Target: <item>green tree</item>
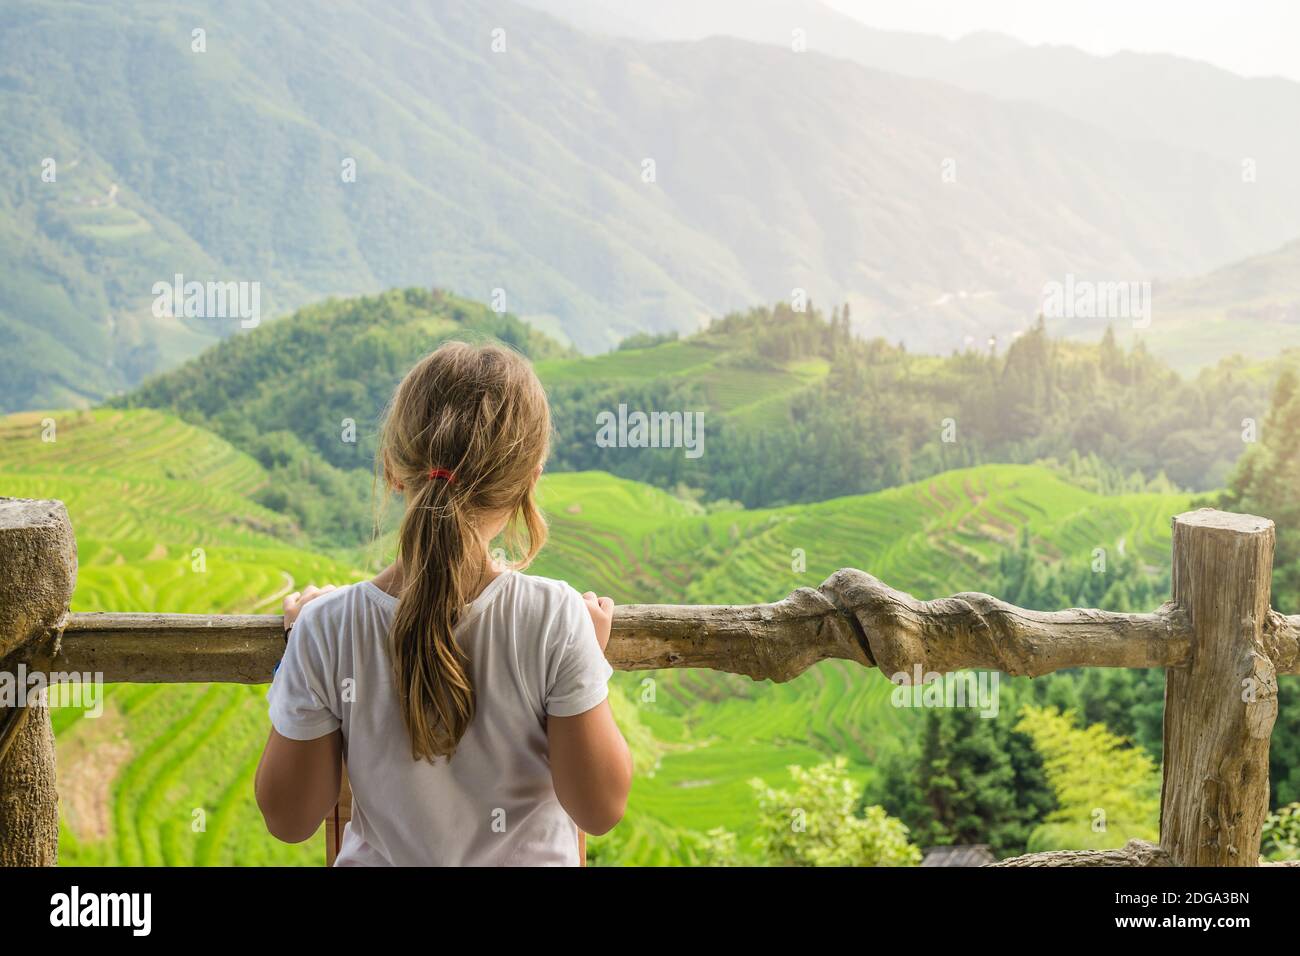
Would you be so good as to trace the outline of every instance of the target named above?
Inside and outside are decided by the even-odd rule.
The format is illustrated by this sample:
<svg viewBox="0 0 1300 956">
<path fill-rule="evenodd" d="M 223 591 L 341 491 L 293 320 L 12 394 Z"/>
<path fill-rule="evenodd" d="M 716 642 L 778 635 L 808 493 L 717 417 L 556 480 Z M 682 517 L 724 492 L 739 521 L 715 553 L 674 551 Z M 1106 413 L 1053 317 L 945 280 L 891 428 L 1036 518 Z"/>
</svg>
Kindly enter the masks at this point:
<svg viewBox="0 0 1300 956">
<path fill-rule="evenodd" d="M 1274 806 L 1300 802 L 1300 678 L 1285 675 L 1279 676 L 1278 715 L 1271 738 L 1269 775 L 1270 779 L 1271 801 Z"/>
<path fill-rule="evenodd" d="M 908 866 L 920 863 L 920 850 L 909 842 L 907 827 L 877 806 L 865 808 L 860 816 L 854 813 L 857 788 L 847 772 L 847 760 L 843 757 L 809 768 L 794 766 L 788 768 L 794 783 L 793 789 L 776 789 L 759 779 L 750 780 L 758 799 L 759 823 L 756 844 L 765 862 L 775 865 L 798 866 Z"/>
<path fill-rule="evenodd" d="M 1282 372 L 1275 387 L 1269 411 L 1258 431 L 1258 441 L 1249 445 L 1237 466 L 1228 491 L 1223 498 L 1223 507 L 1272 518 L 1277 526 L 1277 544 L 1274 568 L 1274 601 L 1291 614 L 1300 609 L 1300 376 L 1293 367 L 1287 367 Z"/>
<path fill-rule="evenodd" d="M 740 848 L 737 835 L 723 827 L 714 827 L 697 840 L 696 855 L 703 865 L 715 867 L 732 867 L 750 865 L 753 861 L 745 857 Z"/>
<path fill-rule="evenodd" d="M 1003 706 L 996 717 L 983 717 L 971 710 L 933 708 L 926 712 L 919 741 L 889 754 L 882 761 L 879 775 L 863 791 L 862 804 L 877 802 L 908 826 L 920 846 L 985 843 L 1000 857 L 1024 853 L 1031 833 L 1056 804 L 1043 771 L 1042 761 L 1026 735 L 1015 730 L 1015 707 Z M 1009 683 L 999 685 L 1004 705 L 1012 690 Z"/>
<path fill-rule="evenodd" d="M 1130 839 L 1158 840 L 1159 793 L 1160 781 L 1156 765 L 1148 754 L 1100 724 L 1079 728 L 1070 712 L 1028 705 L 1022 708 L 1017 728 L 1031 737 L 1044 762 L 1045 772 L 1059 805 L 1031 835 L 1028 848 L 1031 852 L 1064 849 L 1099 849 L 1119 847 Z"/>
<path fill-rule="evenodd" d="M 1261 837 L 1261 851 L 1265 857 L 1271 860 L 1284 861 L 1300 860 L 1300 801 L 1283 807 L 1268 816 L 1263 825 Z"/>
</svg>

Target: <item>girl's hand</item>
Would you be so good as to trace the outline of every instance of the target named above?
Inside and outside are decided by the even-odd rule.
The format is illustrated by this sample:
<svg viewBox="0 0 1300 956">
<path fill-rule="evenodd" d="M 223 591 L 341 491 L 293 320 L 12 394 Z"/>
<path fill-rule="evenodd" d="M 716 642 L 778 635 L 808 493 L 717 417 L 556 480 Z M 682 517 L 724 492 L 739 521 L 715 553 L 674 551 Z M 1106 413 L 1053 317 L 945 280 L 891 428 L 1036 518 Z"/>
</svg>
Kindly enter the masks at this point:
<svg viewBox="0 0 1300 956">
<path fill-rule="evenodd" d="M 614 603 L 611 598 L 605 596 L 599 597 L 593 592 L 587 591 L 582 596 L 592 619 L 598 643 L 603 653 L 606 649 L 610 636 Z"/>
<path fill-rule="evenodd" d="M 336 585 L 327 585 L 323 588 L 318 588 L 314 585 L 309 585 L 304 592 L 295 592 L 285 597 L 283 603 L 284 626 L 286 633 L 294 624 L 303 606 L 310 601 L 335 589 Z"/>
</svg>

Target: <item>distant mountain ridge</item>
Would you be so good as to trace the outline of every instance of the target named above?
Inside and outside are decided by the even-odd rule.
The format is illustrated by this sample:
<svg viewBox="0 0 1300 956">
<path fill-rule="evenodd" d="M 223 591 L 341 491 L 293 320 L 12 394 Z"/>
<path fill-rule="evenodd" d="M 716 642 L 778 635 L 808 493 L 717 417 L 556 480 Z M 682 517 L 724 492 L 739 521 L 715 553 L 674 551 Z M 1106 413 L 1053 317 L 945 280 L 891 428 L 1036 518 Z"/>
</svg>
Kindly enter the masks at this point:
<svg viewBox="0 0 1300 956">
<path fill-rule="evenodd" d="M 935 79 L 1004 99 L 1035 102 L 1121 136 L 1141 141 L 1155 141 L 1236 161 L 1255 158 L 1259 174 L 1300 196 L 1300 185 L 1285 181 L 1300 155 L 1300 82 L 1281 77 L 1243 77 L 1210 64 L 1170 54 L 1125 51 L 1102 57 L 1062 44 L 1030 44 L 996 32 L 975 32 L 954 40 L 911 32 L 873 28 L 819 0 L 662 0 L 651 7 L 633 0 L 518 0 L 589 31 L 658 41 L 727 36 L 789 49 L 796 29 L 809 50 L 904 76 Z"/>
<path fill-rule="evenodd" d="M 1033 319 L 1044 283 L 1070 272 L 1125 279 L 1193 274 L 1269 249 L 1300 233 L 1300 209 L 1270 174 L 1244 193 L 1237 161 L 1200 151 L 1133 141 L 1036 104 L 1007 102 L 927 79 L 880 72 L 814 52 L 804 55 L 731 39 L 655 45 L 588 36 L 545 15 L 500 0 L 387 3 L 371 0 L 284 4 L 108 0 L 74 8 L 19 0 L 7 5 L 0 52 L 0 409 L 92 403 L 175 364 L 236 329 L 239 322 L 155 315 L 150 289 L 180 273 L 195 280 L 259 282 L 265 321 L 328 295 L 434 283 L 503 307 L 585 352 L 600 352 L 635 330 L 694 330 L 711 316 L 804 293 L 817 302 L 850 302 L 859 331 L 939 352 L 1024 328 Z"/>
<path fill-rule="evenodd" d="M 1116 136 L 1218 158 L 1230 166 L 1243 194 L 1264 185 L 1277 200 L 1300 210 L 1300 179 L 1290 172 L 1300 167 L 1300 83 L 1281 77 L 1243 77 L 1209 64 L 1169 54 L 1127 52 L 1099 57 L 1069 46 L 1026 43 L 1003 34 L 980 31 L 954 40 L 903 31 L 872 28 L 818 0 L 663 0 L 652 9 L 630 0 L 520 0 L 588 30 L 655 41 L 732 37 L 789 49 L 795 29 L 811 51 L 905 76 L 933 79 L 1004 100 L 1032 102 Z M 1116 325 L 1121 338 L 1143 341 L 1184 372 L 1208 365 L 1234 350 L 1259 359 L 1300 344 L 1296 283 L 1300 274 L 1300 242 L 1279 236 L 1278 249 L 1257 249 L 1258 254 L 1179 278 L 1176 271 L 1146 276 L 1155 286 L 1155 322 L 1142 332 Z M 1056 329 L 1069 335 L 1096 338 L 1109 322 L 1104 318 Z"/>
<path fill-rule="evenodd" d="M 1201 276 L 1158 283 L 1153 287 L 1153 319 L 1150 329 L 1141 331 L 1117 327 L 1122 342 L 1143 339 L 1155 353 L 1169 356 L 1174 367 L 1186 372 L 1215 362 L 1228 342 L 1242 353 L 1264 358 L 1300 346 L 1300 239 L 1270 252 L 1226 265 Z"/>
</svg>

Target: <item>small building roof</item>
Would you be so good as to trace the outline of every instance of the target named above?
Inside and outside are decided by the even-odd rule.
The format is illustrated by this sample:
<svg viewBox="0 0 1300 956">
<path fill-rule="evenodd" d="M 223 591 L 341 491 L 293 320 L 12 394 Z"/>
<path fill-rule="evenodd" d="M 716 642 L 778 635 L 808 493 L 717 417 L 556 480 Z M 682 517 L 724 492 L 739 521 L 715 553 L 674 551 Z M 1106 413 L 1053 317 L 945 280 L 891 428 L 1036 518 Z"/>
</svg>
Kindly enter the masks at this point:
<svg viewBox="0 0 1300 956">
<path fill-rule="evenodd" d="M 952 845 L 931 847 L 925 850 L 921 866 L 926 867 L 955 867 L 982 866 L 997 861 L 988 844 L 974 844 L 972 845 Z"/>
</svg>

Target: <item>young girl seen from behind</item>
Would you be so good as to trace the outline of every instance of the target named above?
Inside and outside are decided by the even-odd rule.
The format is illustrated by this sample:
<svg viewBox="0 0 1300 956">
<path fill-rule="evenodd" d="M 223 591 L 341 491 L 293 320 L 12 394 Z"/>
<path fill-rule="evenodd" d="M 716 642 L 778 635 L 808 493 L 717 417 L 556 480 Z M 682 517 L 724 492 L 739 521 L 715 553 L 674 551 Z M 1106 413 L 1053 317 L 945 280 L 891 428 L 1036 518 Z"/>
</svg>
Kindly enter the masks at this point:
<svg viewBox="0 0 1300 956">
<path fill-rule="evenodd" d="M 562 582 L 521 573 L 543 545 L 547 528 L 534 500 L 551 430 L 546 395 L 526 360 L 504 347 L 447 343 L 425 358 L 401 381 L 385 417 L 379 454 L 384 481 L 406 497 L 396 562 L 371 580 L 286 598 L 287 647 L 268 695 L 272 728 L 255 780 L 256 797 L 271 834 L 290 843 L 311 838 L 338 798 L 342 759 L 346 759 L 354 810 L 335 865 L 577 865 L 579 829 L 598 834 L 613 828 L 623 814 L 631 779 L 631 755 L 611 715 L 606 688 L 612 671 L 604 656 L 613 609 L 610 599 L 580 594 Z M 499 535 L 520 559 L 510 568 L 493 562 L 491 544 Z"/>
</svg>

